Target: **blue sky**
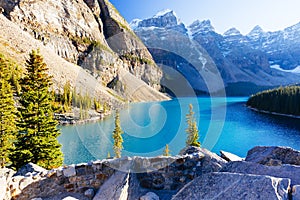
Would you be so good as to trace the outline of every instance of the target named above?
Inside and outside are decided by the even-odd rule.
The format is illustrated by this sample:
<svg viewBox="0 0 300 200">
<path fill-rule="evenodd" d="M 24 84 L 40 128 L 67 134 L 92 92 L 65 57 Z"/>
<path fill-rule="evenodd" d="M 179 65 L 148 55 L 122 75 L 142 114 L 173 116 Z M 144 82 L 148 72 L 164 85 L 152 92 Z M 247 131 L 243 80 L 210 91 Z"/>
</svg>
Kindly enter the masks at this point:
<svg viewBox="0 0 300 200">
<path fill-rule="evenodd" d="M 217 32 L 222 33 L 232 27 L 236 27 L 244 34 L 248 33 L 255 25 L 260 25 L 264 30 L 269 31 L 281 30 L 282 29 L 300 22 L 300 0 L 110 0 L 129 23 L 133 19 L 138 18 L 142 19 L 151 17 L 161 10 L 167 9 L 171 9 L 175 11 L 180 19 L 186 24 L 190 24 L 197 19 L 201 20 L 210 19 Z"/>
</svg>

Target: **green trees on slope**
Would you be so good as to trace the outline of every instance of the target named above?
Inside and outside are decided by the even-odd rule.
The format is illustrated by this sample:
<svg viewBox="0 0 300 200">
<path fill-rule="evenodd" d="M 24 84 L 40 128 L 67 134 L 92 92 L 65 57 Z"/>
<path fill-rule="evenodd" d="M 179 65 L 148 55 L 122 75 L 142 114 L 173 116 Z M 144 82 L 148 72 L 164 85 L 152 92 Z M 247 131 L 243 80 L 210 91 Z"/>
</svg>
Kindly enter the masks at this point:
<svg viewBox="0 0 300 200">
<path fill-rule="evenodd" d="M 57 122 L 53 118 L 53 113 L 51 105 L 53 97 L 49 91 L 49 87 L 52 85 L 51 78 L 47 73 L 48 69 L 41 56 L 38 51 L 33 51 L 30 53 L 30 57 L 26 62 L 26 67 L 27 71 L 25 75 L 21 80 L 21 93 L 19 102 L 20 104 L 19 110 L 20 118 L 17 123 L 19 131 L 17 135 L 17 140 L 15 144 L 16 148 L 11 158 L 14 167 L 18 168 L 29 162 L 32 162 L 46 168 L 54 168 L 62 165 L 63 158 L 62 157 L 62 153 L 60 149 L 61 145 L 58 143 L 57 138 L 60 133 L 57 128 Z"/>
<path fill-rule="evenodd" d="M 186 114 L 186 121 L 188 126 L 186 130 L 187 135 L 186 146 L 193 146 L 200 147 L 199 136 L 199 132 L 198 130 L 196 121 L 194 117 L 193 107 L 192 104 L 189 104 L 189 112 L 190 113 Z"/>
<path fill-rule="evenodd" d="M 123 140 L 122 136 L 123 132 L 121 128 L 120 121 L 120 116 L 118 111 L 116 112 L 115 121 L 115 128 L 113 132 L 113 138 L 114 142 L 113 147 L 116 159 L 121 157 L 121 152 L 123 148 Z"/>
<path fill-rule="evenodd" d="M 264 91 L 251 96 L 247 102 L 247 106 L 260 110 L 279 113 L 283 114 L 300 115 L 300 86 L 290 86 L 286 87 L 280 87 L 276 89 Z"/>
<path fill-rule="evenodd" d="M 0 54 L 0 168 L 10 164 L 10 160 L 9 158 L 10 154 L 13 150 L 13 144 L 17 130 L 15 119 L 16 119 L 16 114 L 15 103 L 13 97 L 13 91 L 10 82 L 10 65 L 8 61 Z"/>
</svg>

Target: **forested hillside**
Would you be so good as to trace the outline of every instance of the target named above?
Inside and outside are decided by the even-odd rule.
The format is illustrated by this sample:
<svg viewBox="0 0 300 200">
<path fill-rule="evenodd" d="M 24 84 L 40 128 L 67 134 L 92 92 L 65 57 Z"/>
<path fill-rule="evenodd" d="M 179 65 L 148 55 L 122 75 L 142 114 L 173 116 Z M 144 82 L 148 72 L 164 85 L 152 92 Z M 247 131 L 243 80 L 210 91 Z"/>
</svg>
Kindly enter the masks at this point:
<svg viewBox="0 0 300 200">
<path fill-rule="evenodd" d="M 280 87 L 275 89 L 269 90 L 264 91 L 251 96 L 247 102 L 247 106 L 260 110 L 265 111 L 274 112 L 283 114 L 287 114 L 300 116 L 300 86 L 288 86 L 286 87 Z"/>
</svg>

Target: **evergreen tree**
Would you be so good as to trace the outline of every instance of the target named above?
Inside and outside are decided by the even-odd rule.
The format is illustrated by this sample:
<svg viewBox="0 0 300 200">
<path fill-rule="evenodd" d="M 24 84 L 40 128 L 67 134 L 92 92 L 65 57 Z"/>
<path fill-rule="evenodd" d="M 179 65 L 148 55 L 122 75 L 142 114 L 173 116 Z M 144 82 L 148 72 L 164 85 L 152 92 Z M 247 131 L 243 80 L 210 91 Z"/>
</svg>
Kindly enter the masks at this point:
<svg viewBox="0 0 300 200">
<path fill-rule="evenodd" d="M 72 103 L 72 90 L 70 81 L 67 81 L 63 88 L 62 103 L 63 106 L 65 111 L 69 111 L 71 109 Z"/>
<path fill-rule="evenodd" d="M 13 146 L 14 136 L 17 130 L 15 121 L 16 117 L 16 113 L 15 104 L 13 97 L 13 91 L 11 86 L 9 82 L 10 77 L 9 76 L 10 67 L 8 62 L 1 54 L 0 59 L 0 168 L 8 165 L 10 161 L 9 156 L 13 150 Z"/>
<path fill-rule="evenodd" d="M 163 156 L 170 156 L 171 155 L 170 152 L 168 144 L 166 144 L 163 154 Z"/>
<path fill-rule="evenodd" d="M 120 125 L 120 116 L 118 111 L 116 112 L 115 121 L 115 128 L 113 132 L 114 145 L 113 146 L 114 151 L 115 155 L 116 158 L 120 158 L 121 156 L 121 152 L 123 148 L 123 140 L 122 136 L 123 132 Z"/>
<path fill-rule="evenodd" d="M 24 77 L 20 80 L 21 86 L 20 105 L 19 110 L 21 117 L 17 124 L 19 132 L 17 136 L 16 149 L 12 156 L 13 166 L 17 169 L 29 162 L 32 162 L 40 166 L 48 169 L 60 166 L 62 165 L 63 157 L 60 147 L 61 147 L 57 139 L 60 133 L 57 127 L 58 122 L 53 119 L 53 114 L 52 107 L 53 97 L 50 91 L 50 87 L 52 84 L 51 79 L 52 77 L 48 75 L 48 69 L 43 60 L 43 58 L 38 51 L 32 51 L 29 58 L 26 62 L 26 69 L 27 71 Z"/>
<path fill-rule="evenodd" d="M 194 117 L 193 107 L 191 103 L 189 106 L 189 112 L 186 116 L 186 121 L 188 126 L 186 130 L 187 135 L 186 146 L 193 146 L 200 147 L 199 136 L 199 132 L 197 126 L 196 121 Z"/>
</svg>

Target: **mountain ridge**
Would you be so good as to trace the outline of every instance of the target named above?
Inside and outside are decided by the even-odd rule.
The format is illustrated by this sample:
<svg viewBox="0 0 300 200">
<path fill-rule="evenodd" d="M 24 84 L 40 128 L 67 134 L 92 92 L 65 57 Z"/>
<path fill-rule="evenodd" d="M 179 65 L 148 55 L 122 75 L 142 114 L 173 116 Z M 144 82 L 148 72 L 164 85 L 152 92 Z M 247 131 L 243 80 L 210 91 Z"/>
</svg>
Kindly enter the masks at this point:
<svg viewBox="0 0 300 200">
<path fill-rule="evenodd" d="M 142 40 L 148 48 L 152 46 L 160 41 L 161 43 L 166 39 L 169 43 L 163 48 L 168 49 L 171 43 L 177 42 L 178 46 L 184 46 L 186 42 L 181 42 L 187 40 L 192 40 L 202 48 L 197 48 L 193 51 L 199 51 L 201 55 L 197 56 L 203 60 L 212 60 L 210 68 L 216 66 L 223 79 L 226 88 L 233 84 L 237 84 L 252 83 L 259 87 L 271 87 L 290 84 L 298 82 L 300 74 L 289 72 L 297 72 L 296 70 L 292 71 L 288 71 L 300 66 L 300 61 L 296 58 L 300 51 L 297 46 L 300 42 L 300 36 L 298 41 L 297 33 L 300 29 L 297 25 L 285 29 L 285 32 L 281 31 L 273 32 L 265 32 L 258 26 L 254 27 L 250 33 L 246 35 L 241 34 L 236 28 L 232 28 L 221 34 L 217 33 L 209 20 L 200 21 L 198 19 L 189 26 L 182 24 L 183 28 L 175 33 L 176 29 L 169 26 L 163 27 L 161 23 L 157 26 L 151 25 L 151 33 L 147 29 L 150 27 L 145 26 L 145 21 L 152 21 L 153 18 L 143 20 L 135 20 L 135 24 L 134 29 L 136 33 Z M 169 59 L 167 55 L 163 57 L 158 53 L 151 53 L 156 63 L 162 63 Z M 196 82 L 189 78 L 192 74 L 180 71 L 193 86 Z M 182 34 L 186 39 L 178 41 L 178 34 Z M 193 68 L 200 69 L 202 65 L 199 61 Z M 180 68 L 188 71 L 187 66 L 181 66 Z M 173 11 L 169 11 L 167 18 L 169 18 Z M 279 66 L 281 70 L 277 70 L 273 65 Z M 163 16 L 160 16 L 160 21 L 164 21 Z M 171 68 L 178 68 L 174 63 Z M 154 38 L 158 41 L 154 41 L 153 34 L 158 36 Z M 203 91 L 203 88 L 194 88 L 199 89 Z M 173 18 L 178 17 L 174 14 Z M 290 52 L 292 46 L 292 54 Z M 201 79 L 200 75 L 197 79 Z M 208 92 L 204 88 L 204 92 Z"/>
</svg>

